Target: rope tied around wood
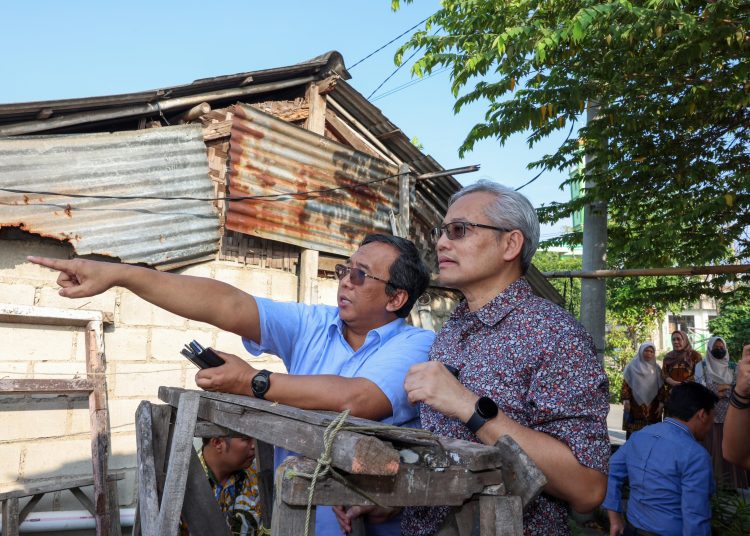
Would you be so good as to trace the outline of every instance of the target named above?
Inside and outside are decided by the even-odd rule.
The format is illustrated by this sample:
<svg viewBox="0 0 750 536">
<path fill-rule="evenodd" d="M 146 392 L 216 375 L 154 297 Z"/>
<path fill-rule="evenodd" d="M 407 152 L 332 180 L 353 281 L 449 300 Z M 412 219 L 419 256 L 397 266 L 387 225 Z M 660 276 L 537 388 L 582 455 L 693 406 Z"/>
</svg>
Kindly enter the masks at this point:
<svg viewBox="0 0 750 536">
<path fill-rule="evenodd" d="M 311 480 L 308 490 L 308 496 L 305 523 L 305 536 L 309 536 L 311 512 L 314 492 L 317 480 L 329 474 L 333 478 L 338 482 L 357 493 L 377 506 L 382 506 L 362 490 L 350 483 L 331 466 L 333 445 L 337 435 L 342 429 L 348 429 L 344 425 L 351 411 L 347 409 L 338 414 L 327 427 L 323 434 L 324 448 L 317 460 L 316 468 L 312 474 L 293 471 L 287 471 L 286 478 L 303 477 Z"/>
</svg>

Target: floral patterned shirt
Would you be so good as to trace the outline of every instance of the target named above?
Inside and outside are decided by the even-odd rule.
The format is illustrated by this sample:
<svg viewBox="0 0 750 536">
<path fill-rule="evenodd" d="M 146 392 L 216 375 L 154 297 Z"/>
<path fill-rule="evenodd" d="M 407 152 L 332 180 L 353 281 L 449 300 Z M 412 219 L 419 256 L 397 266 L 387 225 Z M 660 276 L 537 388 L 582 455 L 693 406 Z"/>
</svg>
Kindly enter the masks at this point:
<svg viewBox="0 0 750 536">
<path fill-rule="evenodd" d="M 609 407 L 609 385 L 602 366 L 597 359 L 592 339 L 582 326 L 562 308 L 534 295 L 528 282 L 522 278 L 513 283 L 480 310 L 471 313 L 465 300 L 458 305 L 439 333 L 431 349 L 429 358 L 459 368 L 461 382 L 475 394 L 492 398 L 506 415 L 522 425 L 551 436 L 567 445 L 581 464 L 607 474 L 610 449 L 606 420 Z M 525 535 L 569 535 L 566 503 L 543 493 L 524 510 Z M 427 508 L 406 508 L 402 524 L 403 535 L 423 536 L 435 534 L 450 511 L 449 507 Z M 420 410 L 422 427 L 437 434 L 475 442 L 480 442 L 461 421 L 443 415 L 422 403 Z"/>
<path fill-rule="evenodd" d="M 200 461 L 207 476 L 213 492 L 222 512 L 225 514 L 230 531 L 233 536 L 256 536 L 261 525 L 260 519 L 261 513 L 256 463 L 254 460 L 251 467 L 232 474 L 223 485 L 219 484 L 213 473 L 206 463 L 201 449 L 198 454 Z M 187 524 L 182 520 L 180 528 L 180 536 L 186 536 L 190 534 Z"/>
</svg>

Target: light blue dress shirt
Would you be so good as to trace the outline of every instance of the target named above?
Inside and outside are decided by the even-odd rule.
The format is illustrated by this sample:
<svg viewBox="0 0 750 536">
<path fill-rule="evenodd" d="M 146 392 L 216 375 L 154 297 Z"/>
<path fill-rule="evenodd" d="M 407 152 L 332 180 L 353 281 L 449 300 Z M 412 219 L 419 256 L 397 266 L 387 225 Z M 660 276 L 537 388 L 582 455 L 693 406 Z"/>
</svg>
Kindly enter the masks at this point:
<svg viewBox="0 0 750 536">
<path fill-rule="evenodd" d="M 603 507 L 617 512 L 621 511 L 621 490 L 625 479 L 629 479 L 630 493 L 627 505 L 627 518 L 635 527 L 666 536 L 711 536 L 711 512 L 709 500 L 715 489 L 712 473 L 710 456 L 704 447 L 698 443 L 686 425 L 669 417 L 664 422 L 651 425 L 635 433 L 611 458 L 607 494 Z"/>
<path fill-rule="evenodd" d="M 413 364 L 426 361 L 429 349 L 435 336 L 433 332 L 411 326 L 400 318 L 369 332 L 363 345 L 355 353 L 344 337 L 344 325 L 338 314 L 338 307 L 277 302 L 261 298 L 255 298 L 259 309 L 262 345 L 243 338 L 244 347 L 252 354 L 271 353 L 281 358 L 290 374 L 306 375 L 329 374 L 352 378 L 365 378 L 376 384 L 391 402 L 393 414 L 381 421 L 388 424 L 411 426 L 418 420 L 418 409 L 409 403 L 403 386 L 406 373 Z M 330 507 L 317 507 L 316 534 L 322 536 L 343 534 Z M 387 536 L 400 534 L 400 520 L 397 518 L 388 523 L 368 527 L 367 535 Z M 278 447 L 274 458 L 276 467 L 288 456 L 294 454 Z"/>
</svg>

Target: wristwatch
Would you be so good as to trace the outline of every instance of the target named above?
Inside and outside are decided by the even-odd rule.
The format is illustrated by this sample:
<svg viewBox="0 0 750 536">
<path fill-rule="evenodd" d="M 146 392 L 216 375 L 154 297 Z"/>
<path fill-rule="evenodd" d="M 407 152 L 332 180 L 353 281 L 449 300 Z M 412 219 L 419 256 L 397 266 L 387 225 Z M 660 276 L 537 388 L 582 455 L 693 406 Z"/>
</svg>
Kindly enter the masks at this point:
<svg viewBox="0 0 750 536">
<path fill-rule="evenodd" d="M 251 389 L 255 397 L 260 399 L 264 399 L 265 395 L 268 391 L 270 387 L 270 378 L 269 378 L 272 373 L 270 371 L 263 369 L 254 376 L 251 381 Z"/>
<path fill-rule="evenodd" d="M 482 396 L 478 399 L 475 405 L 475 410 L 469 421 L 465 424 L 474 434 L 489 420 L 498 415 L 498 406 L 491 398 Z"/>
</svg>

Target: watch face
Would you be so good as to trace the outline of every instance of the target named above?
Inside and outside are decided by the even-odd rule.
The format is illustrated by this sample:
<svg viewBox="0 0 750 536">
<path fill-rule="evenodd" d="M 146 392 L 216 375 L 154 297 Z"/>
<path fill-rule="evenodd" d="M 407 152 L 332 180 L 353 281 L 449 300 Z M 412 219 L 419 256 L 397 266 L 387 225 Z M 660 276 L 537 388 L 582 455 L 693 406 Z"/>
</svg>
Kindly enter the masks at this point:
<svg viewBox="0 0 750 536">
<path fill-rule="evenodd" d="M 487 420 L 494 418 L 498 413 L 498 406 L 491 398 L 487 397 L 482 397 L 477 401 L 475 409 L 477 413 L 482 417 Z"/>
<path fill-rule="evenodd" d="M 252 380 L 252 389 L 255 394 L 264 394 L 269 388 L 269 379 L 268 375 L 264 374 L 257 374 Z"/>
</svg>

